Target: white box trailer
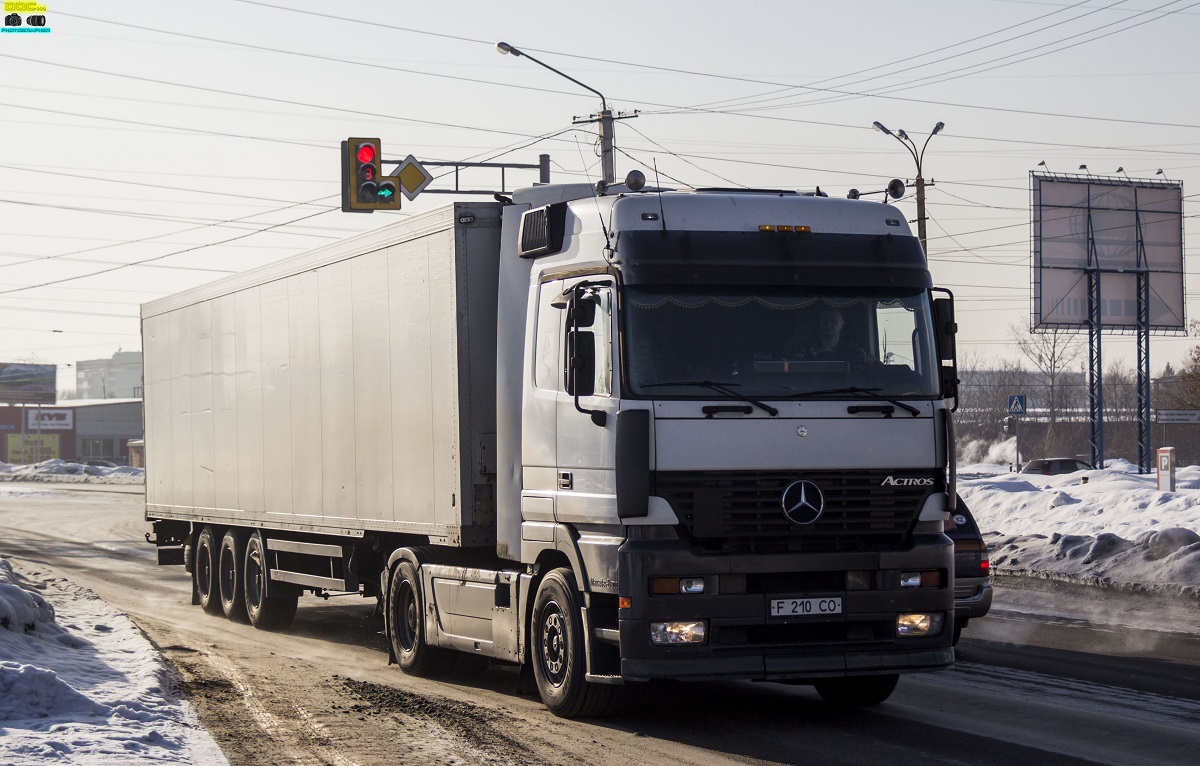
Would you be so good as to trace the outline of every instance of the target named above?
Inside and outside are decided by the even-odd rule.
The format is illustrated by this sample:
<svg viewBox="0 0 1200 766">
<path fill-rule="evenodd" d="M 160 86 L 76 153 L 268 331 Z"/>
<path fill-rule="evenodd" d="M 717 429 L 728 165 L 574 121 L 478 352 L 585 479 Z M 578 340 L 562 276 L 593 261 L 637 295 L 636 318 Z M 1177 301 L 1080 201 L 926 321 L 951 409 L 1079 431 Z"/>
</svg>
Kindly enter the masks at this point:
<svg viewBox="0 0 1200 766">
<path fill-rule="evenodd" d="M 497 203 L 461 203 L 145 305 L 143 309 L 146 403 L 147 514 L 151 517 L 360 537 L 369 530 L 416 534 L 441 545 L 490 546 L 495 543 L 496 311 L 500 224 Z"/>
</svg>

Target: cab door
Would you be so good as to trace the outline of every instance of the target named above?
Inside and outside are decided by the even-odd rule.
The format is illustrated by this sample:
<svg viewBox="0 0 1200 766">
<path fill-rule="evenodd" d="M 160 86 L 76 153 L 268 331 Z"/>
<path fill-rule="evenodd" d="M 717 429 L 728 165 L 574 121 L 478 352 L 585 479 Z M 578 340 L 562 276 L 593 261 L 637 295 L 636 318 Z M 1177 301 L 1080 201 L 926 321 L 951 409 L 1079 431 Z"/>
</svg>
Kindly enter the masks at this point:
<svg viewBox="0 0 1200 766">
<path fill-rule="evenodd" d="M 565 280 L 558 304 L 561 308 L 562 385 L 558 395 L 556 424 L 558 475 L 556 518 L 559 523 L 620 523 L 616 507 L 615 471 L 615 417 L 620 402 L 612 394 L 616 389 L 614 357 L 615 319 L 612 279 L 591 277 Z"/>
</svg>

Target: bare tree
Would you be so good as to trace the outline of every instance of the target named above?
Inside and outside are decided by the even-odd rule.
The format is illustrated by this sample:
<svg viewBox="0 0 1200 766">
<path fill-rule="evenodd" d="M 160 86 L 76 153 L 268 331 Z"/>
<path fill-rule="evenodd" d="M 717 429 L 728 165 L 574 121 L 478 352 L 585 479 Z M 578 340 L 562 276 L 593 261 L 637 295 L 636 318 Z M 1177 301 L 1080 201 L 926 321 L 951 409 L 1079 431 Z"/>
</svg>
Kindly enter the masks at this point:
<svg viewBox="0 0 1200 766">
<path fill-rule="evenodd" d="M 1033 334 L 1021 323 L 1013 323 L 1009 328 L 1011 336 L 1016 346 L 1033 365 L 1040 374 L 1041 379 L 1038 385 L 1044 395 L 1042 399 L 1047 411 L 1049 431 L 1052 431 L 1064 402 L 1064 388 L 1073 367 L 1082 357 L 1084 348 L 1079 335 L 1073 332 L 1056 328 Z"/>
</svg>

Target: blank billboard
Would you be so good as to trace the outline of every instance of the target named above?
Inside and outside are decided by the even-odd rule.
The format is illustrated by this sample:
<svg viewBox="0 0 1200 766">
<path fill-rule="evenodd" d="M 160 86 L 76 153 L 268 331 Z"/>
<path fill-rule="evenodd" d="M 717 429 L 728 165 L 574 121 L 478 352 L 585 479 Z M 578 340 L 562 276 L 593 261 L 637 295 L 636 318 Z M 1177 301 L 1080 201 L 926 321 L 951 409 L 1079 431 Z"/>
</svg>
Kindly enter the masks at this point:
<svg viewBox="0 0 1200 766">
<path fill-rule="evenodd" d="M 0 363 L 0 403 L 17 404 L 56 404 L 56 365 L 31 364 L 27 363 Z"/>
<path fill-rule="evenodd" d="M 1151 332 L 1184 331 L 1182 186 L 1180 182 L 1031 174 L 1033 315 L 1034 329 L 1083 329 L 1089 327 L 1088 270 L 1094 270 L 1100 281 L 1099 296 L 1103 331 L 1132 331 L 1138 328 L 1138 272 L 1145 271 L 1149 284 L 1149 323 Z"/>
</svg>

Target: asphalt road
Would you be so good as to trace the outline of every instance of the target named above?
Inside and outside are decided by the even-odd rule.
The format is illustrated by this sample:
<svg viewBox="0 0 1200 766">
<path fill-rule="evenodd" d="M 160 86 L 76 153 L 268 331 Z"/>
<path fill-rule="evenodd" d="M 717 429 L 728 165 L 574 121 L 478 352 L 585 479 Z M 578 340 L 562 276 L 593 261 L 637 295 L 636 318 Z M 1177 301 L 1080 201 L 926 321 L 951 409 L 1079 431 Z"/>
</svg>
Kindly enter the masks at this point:
<svg viewBox="0 0 1200 766">
<path fill-rule="evenodd" d="M 904 677 L 890 701 L 874 709 L 847 711 L 830 708 L 806 687 L 746 683 L 658 684 L 625 686 L 620 712 L 604 721 L 565 721 L 548 714 L 512 667 L 492 666 L 482 673 L 433 679 L 410 678 L 387 664 L 385 645 L 370 604 L 352 595 L 324 601 L 305 596 L 295 627 L 283 634 L 268 633 L 207 615 L 190 605 L 190 583 L 180 567 L 155 567 L 137 494 L 48 485 L 0 485 L 0 553 L 27 577 L 59 576 L 89 588 L 134 618 L 179 673 L 180 684 L 233 764 L 621 764 L 866 764 L 870 763 L 1001 764 L 1196 764 L 1200 750 L 1200 642 L 1196 605 L 1030 581 L 999 581 L 996 613 L 969 626 L 959 647 L 959 661 L 953 671 Z"/>
</svg>

